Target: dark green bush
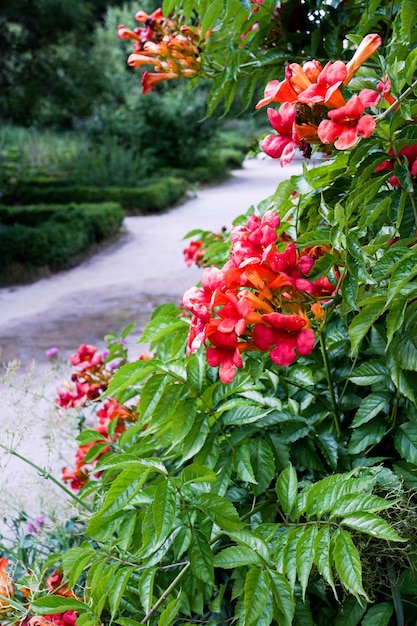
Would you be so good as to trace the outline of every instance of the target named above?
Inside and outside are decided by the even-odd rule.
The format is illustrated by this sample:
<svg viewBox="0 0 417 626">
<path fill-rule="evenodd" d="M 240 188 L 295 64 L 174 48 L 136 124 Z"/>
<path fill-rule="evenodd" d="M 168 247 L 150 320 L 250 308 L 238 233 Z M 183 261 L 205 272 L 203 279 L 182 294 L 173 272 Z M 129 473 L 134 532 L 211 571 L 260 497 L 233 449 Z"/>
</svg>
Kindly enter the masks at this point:
<svg viewBox="0 0 417 626">
<path fill-rule="evenodd" d="M 175 203 L 185 193 L 186 187 L 185 181 L 170 177 L 166 177 L 138 188 L 111 187 L 54 186 L 50 187 L 21 185 L 12 192 L 5 194 L 2 199 L 4 204 L 28 204 L 33 205 L 38 204 L 45 205 L 54 204 L 118 202 L 126 209 L 137 214 L 157 212 L 162 210 Z"/>
<path fill-rule="evenodd" d="M 14 264 L 21 264 L 22 266 L 47 267 L 52 270 L 60 270 L 70 266 L 78 255 L 87 251 L 93 245 L 118 231 L 125 215 L 117 203 L 105 203 L 94 205 L 78 205 L 41 207 L 38 215 L 48 218 L 37 222 L 37 207 L 0 207 L 0 262 L 3 270 Z"/>
<path fill-rule="evenodd" d="M 50 204 L 42 205 L 8 206 L 0 205 L 0 223 L 8 225 L 18 224 L 35 227 L 40 226 L 51 218 L 62 222 L 61 215 L 69 214 L 71 220 L 73 215 L 80 210 L 87 216 L 88 226 L 94 223 L 94 230 L 99 233 L 102 232 L 104 237 L 118 229 L 123 219 L 124 214 L 120 207 L 117 203 L 79 204 L 72 203 L 67 205 L 58 205 Z M 98 235 L 97 241 L 101 238 Z"/>
</svg>

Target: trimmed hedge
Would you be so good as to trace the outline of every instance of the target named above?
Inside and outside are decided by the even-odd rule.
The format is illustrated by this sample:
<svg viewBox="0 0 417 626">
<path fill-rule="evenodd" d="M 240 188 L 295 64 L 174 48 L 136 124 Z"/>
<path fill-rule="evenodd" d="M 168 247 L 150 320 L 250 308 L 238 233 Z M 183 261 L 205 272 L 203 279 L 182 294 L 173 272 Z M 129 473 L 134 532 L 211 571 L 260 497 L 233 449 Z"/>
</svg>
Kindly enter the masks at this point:
<svg viewBox="0 0 417 626">
<path fill-rule="evenodd" d="M 70 267 L 79 255 L 86 252 L 91 247 L 118 231 L 123 221 L 124 213 L 119 204 L 114 203 L 39 207 L 34 206 L 18 207 L 0 207 L 0 262 L 3 269 L 16 264 L 24 266 L 47 267 L 54 271 L 61 270 Z"/>
<path fill-rule="evenodd" d="M 55 185 L 50 187 L 42 184 L 38 186 L 33 184 L 27 185 L 20 185 L 12 191 L 3 195 L 2 202 L 9 205 L 22 204 L 43 204 L 89 203 L 118 202 L 128 213 L 142 215 L 162 211 L 174 204 L 183 196 L 187 188 L 187 184 L 184 179 L 168 177 L 152 182 L 143 187 L 133 188 L 111 187 L 100 188 L 98 187 L 66 186 Z"/>
</svg>

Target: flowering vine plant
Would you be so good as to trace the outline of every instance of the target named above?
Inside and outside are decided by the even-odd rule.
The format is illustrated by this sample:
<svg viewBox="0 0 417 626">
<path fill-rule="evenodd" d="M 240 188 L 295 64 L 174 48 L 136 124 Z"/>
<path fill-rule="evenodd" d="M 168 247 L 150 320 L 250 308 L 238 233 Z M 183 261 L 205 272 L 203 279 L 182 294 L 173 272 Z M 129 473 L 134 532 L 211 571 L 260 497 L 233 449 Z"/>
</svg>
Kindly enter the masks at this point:
<svg viewBox="0 0 417 626">
<path fill-rule="evenodd" d="M 417 213 L 415 195 L 417 128 L 417 29 L 409 0 L 327 3 L 318 10 L 315 2 L 230 0 L 165 1 L 161 10 L 147 16 L 132 38 L 162 80 L 170 44 L 185 23 L 198 31 L 198 66 L 192 80 L 210 77 L 209 114 L 222 100 L 229 109 L 239 88 L 244 107 L 270 106 L 268 116 L 276 132 L 261 140 L 262 149 L 285 165 L 297 156 L 322 155 L 278 186 L 274 194 L 236 219 L 228 232 L 192 231 L 183 258 L 202 267 L 201 282 L 187 290 L 180 304 L 166 304 L 156 308 L 139 341 L 149 346 L 151 358 L 131 360 L 119 342 L 107 358 L 90 346 L 82 346 L 72 358 L 73 380 L 58 395 L 60 410 L 93 411 L 95 421 L 82 420 L 75 470 L 64 470 L 85 527 L 79 543 L 49 558 L 43 580 L 58 569 L 61 584 L 77 596 L 60 596 L 46 584 L 32 588 L 24 602 L 18 594 L 26 585 L 10 575 L 8 563 L 2 562 L 0 607 L 6 623 L 57 623 L 55 616 L 74 611 L 77 626 L 204 623 L 245 626 L 406 625 L 416 624 L 417 486 Z M 181 55 L 177 77 L 191 59 Z M 114 370 L 110 365 L 117 353 L 123 360 Z"/>
</svg>

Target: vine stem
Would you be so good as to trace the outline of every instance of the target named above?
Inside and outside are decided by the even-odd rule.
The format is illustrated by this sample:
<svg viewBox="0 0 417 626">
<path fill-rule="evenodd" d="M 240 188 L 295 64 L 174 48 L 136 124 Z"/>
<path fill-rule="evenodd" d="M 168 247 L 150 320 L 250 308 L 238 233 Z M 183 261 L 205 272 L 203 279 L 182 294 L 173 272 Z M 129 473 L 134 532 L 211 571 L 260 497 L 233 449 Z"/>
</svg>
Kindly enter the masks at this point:
<svg viewBox="0 0 417 626">
<path fill-rule="evenodd" d="M 337 435 L 337 436 L 341 437 L 342 431 L 338 407 L 335 396 L 333 386 L 327 353 L 324 338 L 322 332 L 319 336 L 320 345 L 325 369 L 326 377 L 328 384 L 330 396 L 331 403 Z"/>
<path fill-rule="evenodd" d="M 64 485 L 56 478 L 52 474 L 29 459 L 21 455 L 15 450 L 8 447 L 0 443 L 0 447 L 8 453 L 20 459 L 33 468 L 44 478 L 50 480 L 56 485 L 78 504 L 86 509 L 90 512 L 92 512 L 92 508 L 86 503 L 74 494 Z"/>
<path fill-rule="evenodd" d="M 392 105 L 382 113 L 378 115 L 375 119 L 376 123 L 387 117 L 393 110 L 394 112 L 402 100 L 412 93 L 417 86 L 417 80 L 415 80 L 399 97 Z"/>
<path fill-rule="evenodd" d="M 182 569 L 170 584 L 154 605 L 152 607 L 149 612 L 145 615 L 143 619 L 140 623 L 142 624 L 146 624 L 155 612 L 168 596 L 185 574 L 188 570 L 190 566 L 190 562 L 187 562 Z"/>
</svg>

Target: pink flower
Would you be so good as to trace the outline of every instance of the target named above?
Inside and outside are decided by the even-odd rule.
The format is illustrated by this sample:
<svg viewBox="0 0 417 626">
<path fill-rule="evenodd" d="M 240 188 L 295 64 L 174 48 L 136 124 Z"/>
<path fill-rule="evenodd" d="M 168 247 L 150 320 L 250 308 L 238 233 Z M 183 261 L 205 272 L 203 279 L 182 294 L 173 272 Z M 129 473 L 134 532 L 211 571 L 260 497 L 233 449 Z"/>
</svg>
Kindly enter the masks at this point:
<svg viewBox="0 0 417 626">
<path fill-rule="evenodd" d="M 337 61 L 333 63 L 329 62 L 317 76 L 317 82 L 306 88 L 298 97 L 299 102 L 308 104 L 323 103 L 335 107 L 340 107 L 344 105 L 345 101 L 339 89 L 346 77 L 346 65 L 341 61 Z"/>
<path fill-rule="evenodd" d="M 270 357 L 277 365 L 286 366 L 291 365 L 296 359 L 297 353 L 302 356 L 310 354 L 314 348 L 315 338 L 313 330 L 307 327 L 307 322 L 303 317 L 293 314 L 270 313 L 262 315 L 263 323 L 255 326 L 253 333 L 253 340 L 256 346 L 262 350 L 270 350 Z"/>
<path fill-rule="evenodd" d="M 414 145 L 407 146 L 401 149 L 398 154 L 398 158 L 405 157 L 408 163 L 408 167 L 411 175 L 415 177 L 417 176 L 417 144 L 412 144 Z M 394 154 L 394 150 L 392 147 L 389 151 L 389 154 L 393 157 L 383 162 L 376 167 L 374 171 L 393 171 L 395 162 Z M 401 184 L 397 176 L 393 175 L 389 180 L 392 186 L 400 188 Z"/>
<path fill-rule="evenodd" d="M 78 366 L 78 370 L 84 371 L 91 368 L 102 364 L 103 360 L 103 355 L 97 351 L 97 349 L 95 346 L 87 344 L 81 344 L 76 352 L 70 358 L 70 363 L 74 366 Z"/>
<path fill-rule="evenodd" d="M 189 243 L 188 247 L 183 250 L 184 259 L 186 263 L 189 267 L 195 263 L 199 267 L 201 259 L 204 257 L 203 242 L 200 240 L 193 240 Z"/>
<path fill-rule="evenodd" d="M 59 351 L 57 347 L 52 347 L 47 350 L 46 351 L 46 357 L 50 360 L 56 357 L 57 356 Z"/>
<path fill-rule="evenodd" d="M 262 150 L 269 156 L 273 158 L 280 158 L 281 167 L 291 162 L 295 153 L 295 149 L 300 143 L 295 132 L 294 127 L 296 112 L 295 106 L 289 102 L 284 102 L 278 111 L 272 108 L 268 108 L 267 113 L 272 126 L 277 133 L 276 135 L 269 135 L 262 141 L 261 146 Z"/>
<path fill-rule="evenodd" d="M 360 137 L 369 138 L 375 130 L 375 121 L 371 115 L 363 115 L 365 108 L 359 96 L 355 95 L 344 106 L 328 112 L 329 120 L 323 120 L 318 127 L 318 135 L 323 144 L 333 144 L 338 150 L 344 150 L 353 147 L 358 141 Z"/>
</svg>

